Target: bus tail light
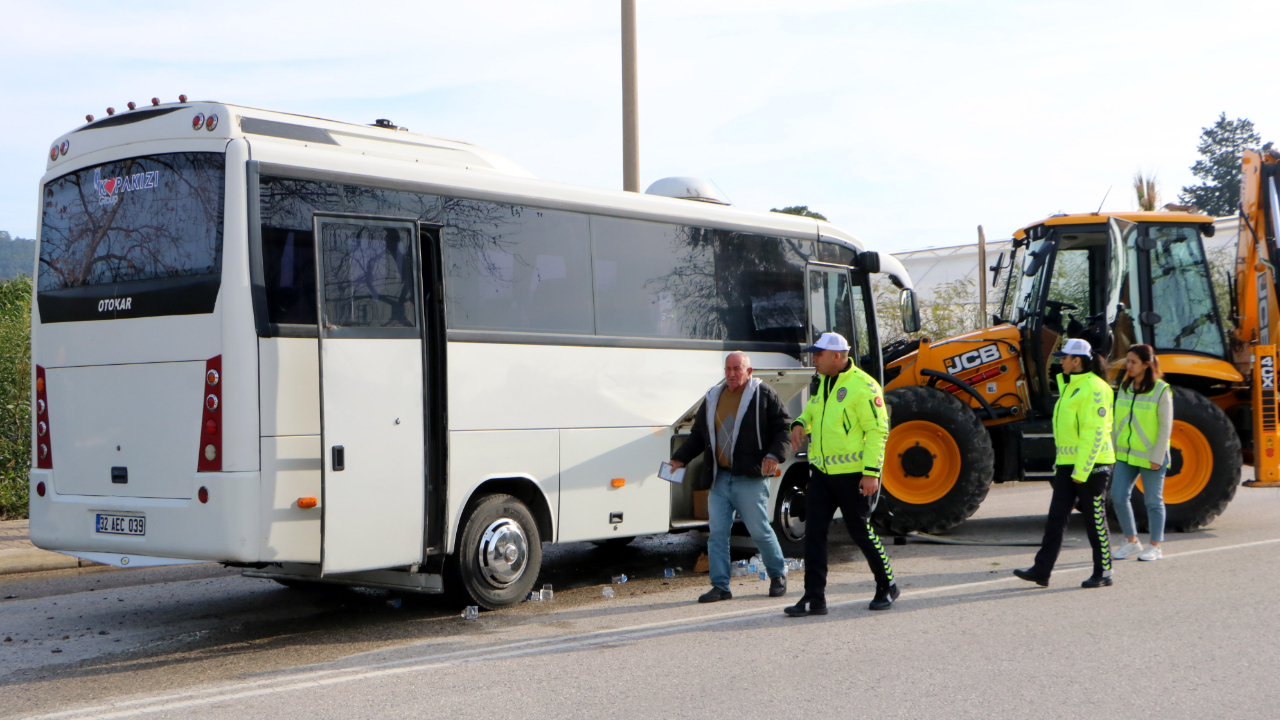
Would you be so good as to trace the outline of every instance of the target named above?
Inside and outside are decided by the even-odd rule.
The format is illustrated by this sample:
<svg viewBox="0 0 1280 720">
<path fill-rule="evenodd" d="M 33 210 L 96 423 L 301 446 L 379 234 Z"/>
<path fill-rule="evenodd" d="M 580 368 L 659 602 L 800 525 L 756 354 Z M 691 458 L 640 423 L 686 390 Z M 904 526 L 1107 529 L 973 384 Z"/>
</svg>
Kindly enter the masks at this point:
<svg viewBox="0 0 1280 720">
<path fill-rule="evenodd" d="M 46 493 L 46 487 L 44 481 L 37 482 L 36 491 L 39 497 L 44 497 Z"/>
<path fill-rule="evenodd" d="M 203 504 L 207 504 L 209 498 L 209 494 L 206 487 L 203 486 L 199 488 L 197 495 L 199 501 Z"/>
<path fill-rule="evenodd" d="M 221 379 L 221 355 L 207 361 L 201 395 L 203 399 L 203 411 L 197 472 L 216 472 L 222 469 L 221 425 L 222 405 L 220 398 L 223 388 L 220 383 Z"/>
<path fill-rule="evenodd" d="M 36 466 L 40 469 L 52 469 L 51 434 L 49 427 L 49 409 L 47 401 L 46 376 L 44 368 L 37 365 L 36 370 Z"/>
</svg>

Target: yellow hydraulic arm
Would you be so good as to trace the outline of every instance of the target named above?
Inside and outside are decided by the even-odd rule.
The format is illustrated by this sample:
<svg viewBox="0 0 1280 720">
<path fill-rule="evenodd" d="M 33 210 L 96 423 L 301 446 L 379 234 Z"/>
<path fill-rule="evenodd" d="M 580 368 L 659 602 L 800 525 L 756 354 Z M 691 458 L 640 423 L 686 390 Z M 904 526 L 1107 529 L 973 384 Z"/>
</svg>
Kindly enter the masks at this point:
<svg viewBox="0 0 1280 720">
<path fill-rule="evenodd" d="M 1276 247 L 1277 225 L 1280 220 L 1280 195 L 1277 190 L 1276 176 L 1280 158 L 1270 152 L 1265 156 L 1255 151 L 1245 151 L 1242 159 L 1241 222 L 1238 238 L 1236 276 L 1237 331 L 1234 345 L 1238 365 L 1244 365 L 1244 351 L 1248 352 L 1247 366 L 1240 368 L 1252 385 L 1252 414 L 1255 479 L 1243 484 L 1250 487 L 1280 487 L 1280 428 L 1277 421 L 1277 345 L 1280 341 L 1280 309 L 1277 305 L 1275 268 L 1272 261 Z"/>
</svg>

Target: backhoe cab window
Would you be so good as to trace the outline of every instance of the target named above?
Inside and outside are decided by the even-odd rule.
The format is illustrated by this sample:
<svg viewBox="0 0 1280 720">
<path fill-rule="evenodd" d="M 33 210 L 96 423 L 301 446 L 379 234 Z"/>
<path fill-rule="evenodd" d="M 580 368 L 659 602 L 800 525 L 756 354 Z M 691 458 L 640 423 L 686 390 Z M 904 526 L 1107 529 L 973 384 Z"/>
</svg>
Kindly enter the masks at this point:
<svg viewBox="0 0 1280 720">
<path fill-rule="evenodd" d="M 1226 354 L 1202 245 L 1195 227 L 1148 226 L 1148 236 L 1153 242 L 1150 259 L 1152 309 L 1161 319 L 1154 325 L 1156 349 L 1186 350 L 1220 356 Z"/>
</svg>

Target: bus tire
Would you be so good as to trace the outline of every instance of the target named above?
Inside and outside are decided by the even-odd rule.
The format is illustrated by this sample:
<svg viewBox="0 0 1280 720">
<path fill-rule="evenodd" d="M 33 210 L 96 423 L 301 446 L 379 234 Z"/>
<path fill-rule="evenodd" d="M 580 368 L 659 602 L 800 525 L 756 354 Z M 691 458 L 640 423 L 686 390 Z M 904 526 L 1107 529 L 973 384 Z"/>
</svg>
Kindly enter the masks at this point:
<svg viewBox="0 0 1280 720">
<path fill-rule="evenodd" d="M 805 491 L 809 475 L 809 465 L 803 461 L 791 466 L 780 483 L 775 500 L 771 525 L 784 556 L 796 558 L 804 557 L 804 539 L 806 530 L 805 513 Z"/>
<path fill-rule="evenodd" d="M 1207 525 L 1223 512 L 1234 497 L 1240 482 L 1242 459 L 1239 437 L 1226 414 L 1206 396 L 1184 387 L 1173 387 L 1174 426 L 1170 447 L 1170 462 L 1164 485 L 1164 497 L 1166 508 L 1166 529 L 1178 532 L 1191 532 Z M 1149 532 L 1149 523 L 1142 490 L 1135 486 L 1131 499 L 1139 532 Z"/>
<path fill-rule="evenodd" d="M 518 604 L 526 598 L 539 576 L 542 558 L 541 541 L 534 518 L 522 501 L 508 494 L 491 494 L 474 501 L 460 532 L 455 550 L 446 563 L 446 578 L 457 595 L 487 609 L 494 610 Z"/>
<path fill-rule="evenodd" d="M 882 468 L 883 493 L 872 519 L 875 524 L 890 534 L 903 535 L 911 532 L 940 533 L 957 526 L 973 514 L 987 495 L 993 478 L 995 456 L 990 436 L 976 414 L 968 405 L 949 393 L 931 387 L 909 386 L 890 391 L 885 397 L 890 410 L 891 427 Z"/>
</svg>

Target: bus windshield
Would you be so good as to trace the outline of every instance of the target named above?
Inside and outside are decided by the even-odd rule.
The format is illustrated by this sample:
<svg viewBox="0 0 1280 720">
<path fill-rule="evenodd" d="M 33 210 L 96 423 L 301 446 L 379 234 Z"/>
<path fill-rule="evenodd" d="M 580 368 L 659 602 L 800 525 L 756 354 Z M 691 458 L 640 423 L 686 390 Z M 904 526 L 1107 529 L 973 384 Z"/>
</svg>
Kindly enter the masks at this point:
<svg viewBox="0 0 1280 720">
<path fill-rule="evenodd" d="M 211 303 L 197 303 L 204 311 L 185 303 L 153 297 L 136 308 L 112 306 L 105 317 L 101 301 L 118 296 L 120 288 L 106 287 L 129 283 L 129 296 L 184 287 L 213 283 L 213 294 L 221 268 L 225 170 L 225 157 L 222 153 L 186 152 L 132 158 L 78 170 L 47 183 L 43 189 L 38 289 L 44 322 L 212 311 Z"/>
</svg>

